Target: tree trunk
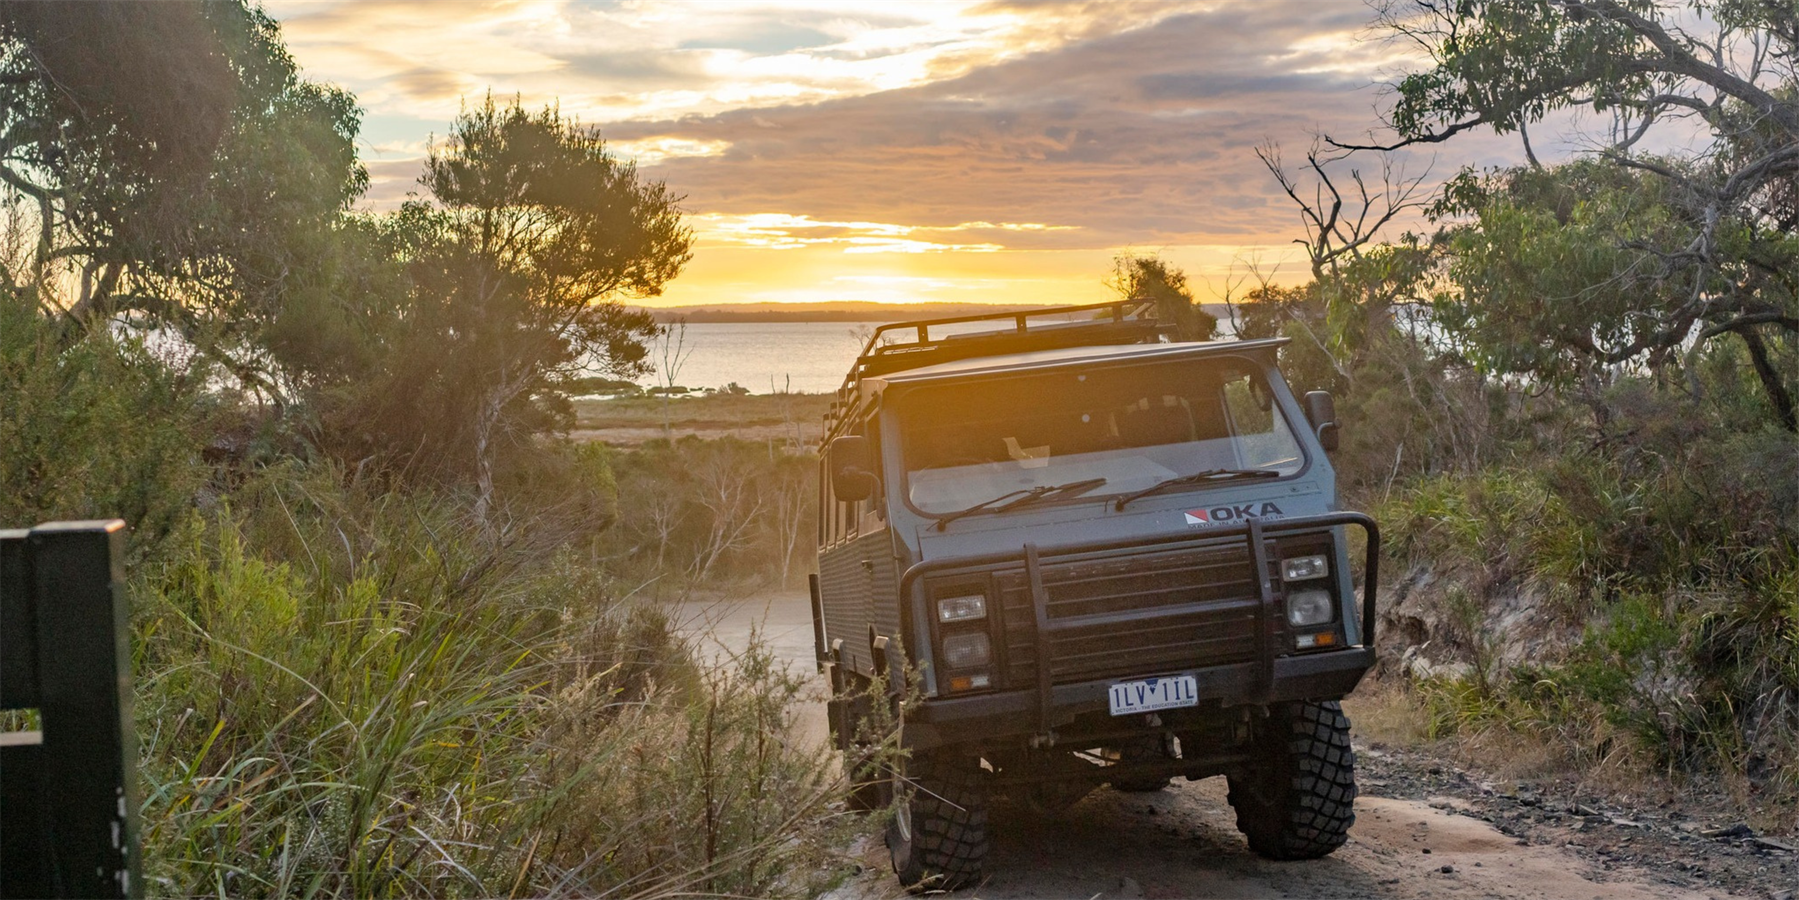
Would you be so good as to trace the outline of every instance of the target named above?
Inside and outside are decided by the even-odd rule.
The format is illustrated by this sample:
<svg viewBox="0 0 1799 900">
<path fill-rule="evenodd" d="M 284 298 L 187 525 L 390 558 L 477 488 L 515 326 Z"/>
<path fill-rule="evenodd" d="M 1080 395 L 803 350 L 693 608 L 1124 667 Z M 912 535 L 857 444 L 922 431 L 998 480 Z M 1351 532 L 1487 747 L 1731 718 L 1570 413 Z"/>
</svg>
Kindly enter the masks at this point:
<svg viewBox="0 0 1799 900">
<path fill-rule="evenodd" d="M 475 426 L 475 454 L 477 494 L 474 510 L 475 518 L 485 538 L 496 539 L 499 533 L 492 522 L 494 487 L 494 462 L 497 434 L 505 405 L 518 395 L 521 383 L 503 376 L 484 399 L 478 411 Z"/>
<path fill-rule="evenodd" d="M 1794 400 L 1769 358 L 1767 348 L 1753 326 L 1747 326 L 1738 331 L 1749 351 L 1752 364 L 1774 408 L 1778 419 L 1784 429 L 1791 433 L 1799 433 L 1799 414 L 1796 414 Z"/>
<path fill-rule="evenodd" d="M 493 467 L 493 436 L 498 419 L 496 395 L 490 394 L 477 414 L 475 442 L 475 452 L 477 491 L 474 514 L 483 536 L 490 539 L 497 535 L 491 521 L 491 509 L 494 490 Z"/>
</svg>

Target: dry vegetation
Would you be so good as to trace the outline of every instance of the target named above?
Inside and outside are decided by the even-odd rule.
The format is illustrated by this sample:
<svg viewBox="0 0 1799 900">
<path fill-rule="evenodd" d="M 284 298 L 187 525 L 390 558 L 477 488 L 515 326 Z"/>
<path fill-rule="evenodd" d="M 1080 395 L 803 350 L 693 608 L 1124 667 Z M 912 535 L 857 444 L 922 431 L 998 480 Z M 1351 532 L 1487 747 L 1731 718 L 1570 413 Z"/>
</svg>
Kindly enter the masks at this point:
<svg viewBox="0 0 1799 900">
<path fill-rule="evenodd" d="M 620 446 L 636 446 L 658 437 L 700 436 L 709 437 L 729 436 L 751 441 L 774 442 L 791 451 L 814 447 L 822 434 L 822 417 L 833 398 L 831 394 L 777 393 L 744 395 L 719 393 L 694 396 L 599 399 L 574 399 L 574 435 L 577 440 L 596 440 Z"/>
</svg>

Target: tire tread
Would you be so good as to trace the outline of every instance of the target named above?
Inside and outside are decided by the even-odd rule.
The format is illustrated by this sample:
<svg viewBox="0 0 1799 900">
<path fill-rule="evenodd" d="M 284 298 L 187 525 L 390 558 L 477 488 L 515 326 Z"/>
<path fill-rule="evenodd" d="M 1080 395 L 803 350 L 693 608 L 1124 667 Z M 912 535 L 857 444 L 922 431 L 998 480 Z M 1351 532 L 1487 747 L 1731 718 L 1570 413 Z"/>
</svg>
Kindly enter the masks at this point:
<svg viewBox="0 0 1799 900">
<path fill-rule="evenodd" d="M 1260 795 L 1238 777 L 1232 776 L 1229 800 L 1237 815 L 1237 828 L 1247 836 L 1251 849 L 1265 857 L 1283 860 L 1315 859 L 1329 854 L 1343 845 L 1355 820 L 1354 804 L 1357 794 L 1354 773 L 1354 755 L 1349 736 L 1349 722 L 1337 701 L 1295 703 L 1273 711 L 1267 750 L 1276 756 L 1274 771 L 1266 783 L 1273 796 Z"/>
<path fill-rule="evenodd" d="M 889 840 L 897 876 L 910 892 L 954 890 L 976 884 L 982 879 L 984 861 L 988 848 L 987 813 L 981 768 L 971 759 L 922 753 L 907 762 L 908 775 L 918 786 L 910 800 L 913 838 L 904 859 L 891 830 Z"/>
</svg>

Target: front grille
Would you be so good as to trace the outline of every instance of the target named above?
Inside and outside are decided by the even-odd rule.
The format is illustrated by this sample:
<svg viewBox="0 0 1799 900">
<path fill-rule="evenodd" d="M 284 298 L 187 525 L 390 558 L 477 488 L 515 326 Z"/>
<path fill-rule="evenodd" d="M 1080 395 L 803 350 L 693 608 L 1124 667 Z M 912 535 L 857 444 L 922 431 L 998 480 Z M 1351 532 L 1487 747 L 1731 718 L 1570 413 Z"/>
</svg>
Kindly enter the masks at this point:
<svg viewBox="0 0 1799 900">
<path fill-rule="evenodd" d="M 1244 662 L 1255 659 L 1255 616 L 1260 594 L 1251 576 L 1247 546 L 1230 548 L 1155 552 L 1044 564 L 1041 569 L 1051 623 L 1070 626 L 1053 630 L 1050 643 L 1051 681 L 1061 683 L 1143 675 L 1202 666 Z M 998 574 L 995 582 L 1004 618 L 1002 649 L 1008 685 L 1018 687 L 1035 683 L 1038 662 L 1034 615 L 1027 574 L 1021 569 Z M 1083 617 L 1131 615 L 1130 621 L 1079 623 Z M 1158 608 L 1188 606 L 1178 614 L 1158 615 Z"/>
</svg>

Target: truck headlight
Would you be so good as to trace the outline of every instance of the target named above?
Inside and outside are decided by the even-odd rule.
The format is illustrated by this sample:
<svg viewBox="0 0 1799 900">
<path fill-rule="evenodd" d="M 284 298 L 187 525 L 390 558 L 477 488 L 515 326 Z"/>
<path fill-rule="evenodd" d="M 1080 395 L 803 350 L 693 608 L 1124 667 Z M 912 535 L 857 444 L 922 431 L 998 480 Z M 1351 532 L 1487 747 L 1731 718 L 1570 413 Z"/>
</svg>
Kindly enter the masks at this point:
<svg viewBox="0 0 1799 900">
<path fill-rule="evenodd" d="M 945 623 L 977 620 L 986 617 L 985 596 L 978 594 L 966 595 L 941 598 L 937 602 L 939 621 Z"/>
<path fill-rule="evenodd" d="M 1330 622 L 1334 615 L 1333 603 L 1329 592 L 1321 589 L 1309 589 L 1291 592 L 1287 598 L 1287 615 L 1291 626 L 1298 627 L 1316 626 Z"/>
<path fill-rule="evenodd" d="M 1282 579 L 1289 582 L 1322 578 L 1329 574 L 1328 557 L 1322 554 L 1287 558 L 1281 562 Z"/>
<path fill-rule="evenodd" d="M 943 639 L 944 660 L 947 669 L 963 669 L 987 665 L 991 660 L 991 645 L 987 634 L 983 632 L 951 635 Z"/>
</svg>

